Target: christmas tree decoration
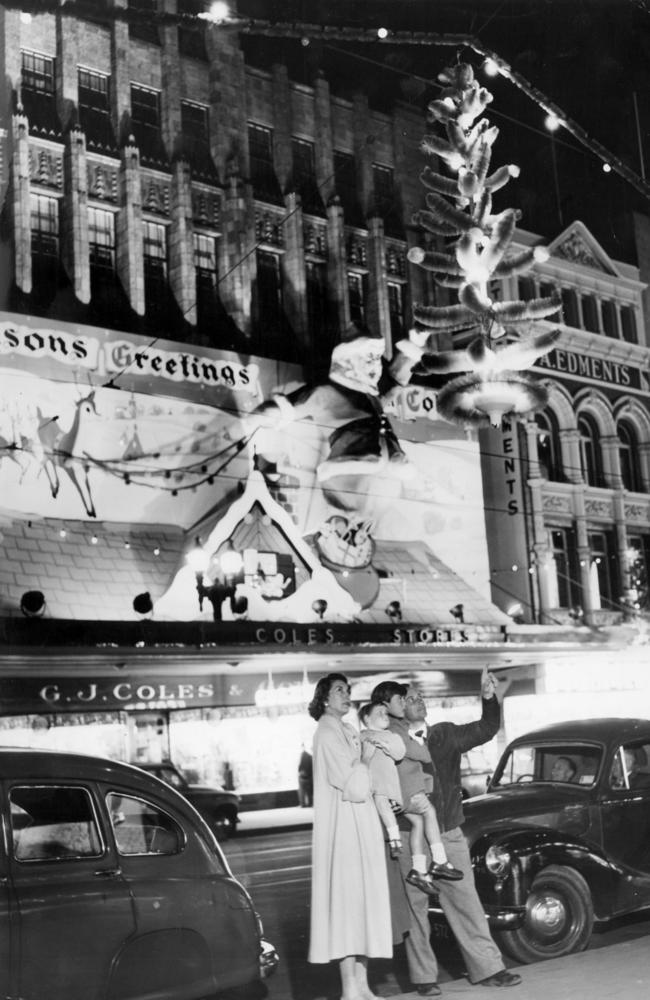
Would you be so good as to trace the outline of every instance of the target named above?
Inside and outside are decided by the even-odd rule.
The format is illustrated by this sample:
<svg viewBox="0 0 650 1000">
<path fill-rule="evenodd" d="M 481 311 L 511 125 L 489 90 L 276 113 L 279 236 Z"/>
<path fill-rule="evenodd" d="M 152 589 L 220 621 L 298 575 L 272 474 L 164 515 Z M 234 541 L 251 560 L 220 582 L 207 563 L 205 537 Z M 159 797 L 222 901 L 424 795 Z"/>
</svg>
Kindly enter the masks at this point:
<svg viewBox="0 0 650 1000">
<path fill-rule="evenodd" d="M 421 176 L 426 192 L 426 209 L 415 214 L 414 222 L 447 244 L 441 249 L 414 247 L 407 253 L 410 261 L 430 272 L 438 286 L 455 290 L 459 304 L 433 306 L 415 303 L 413 313 L 418 329 L 411 331 L 410 340 L 424 351 L 418 370 L 427 373 L 467 373 L 447 384 L 438 395 L 438 412 L 454 422 L 499 425 L 505 415 L 521 416 L 544 407 L 549 396 L 544 385 L 521 372 L 553 348 L 560 334 L 558 330 L 534 335 L 531 331 L 532 322 L 553 316 L 562 308 L 560 292 L 532 300 L 495 301 L 490 294 L 490 282 L 525 273 L 531 266 L 549 259 L 547 249 L 539 246 L 510 254 L 510 246 L 521 214 L 511 207 L 493 215 L 492 196 L 520 173 L 516 164 L 502 166 L 490 173 L 493 145 L 499 133 L 481 114 L 494 98 L 475 80 L 472 66 L 462 63 L 445 69 L 438 78 L 444 86 L 440 97 L 429 104 L 430 119 L 444 128 L 445 136 L 434 134 L 423 137 L 422 150 L 445 164 L 451 176 L 442 175 L 427 164 Z M 465 349 L 432 354 L 438 332 L 462 334 L 472 339 Z"/>
</svg>

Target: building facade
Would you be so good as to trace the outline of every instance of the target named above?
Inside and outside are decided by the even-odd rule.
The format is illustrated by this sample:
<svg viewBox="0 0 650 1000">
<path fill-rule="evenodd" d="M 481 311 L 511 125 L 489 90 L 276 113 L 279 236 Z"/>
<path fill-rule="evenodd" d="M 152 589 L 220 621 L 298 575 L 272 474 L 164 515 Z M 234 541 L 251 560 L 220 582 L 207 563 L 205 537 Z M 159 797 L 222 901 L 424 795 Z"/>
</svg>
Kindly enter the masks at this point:
<svg viewBox="0 0 650 1000">
<path fill-rule="evenodd" d="M 285 60 L 263 65 L 243 35 L 195 17 L 205 7 L 190 0 L 108 0 L 87 17 L 64 7 L 29 17 L 12 8 L 0 12 L 0 48 L 5 87 L 0 137 L 4 219 L 0 296 L 2 536 L 0 721 L 7 739 L 98 750 L 133 759 L 170 755 L 206 780 L 219 780 L 227 764 L 242 791 L 290 786 L 299 750 L 312 734 L 304 709 L 317 675 L 333 668 L 349 672 L 360 701 L 380 676 L 415 678 L 424 686 L 432 714 L 464 720 L 476 712 L 479 670 L 489 662 L 525 698 L 541 688 L 547 664 L 558 661 L 558 638 L 581 654 L 586 626 L 621 620 L 621 594 L 629 611 L 647 545 L 648 431 L 643 284 L 637 269 L 608 260 L 580 224 L 559 237 L 527 287 L 503 289 L 508 298 L 527 297 L 547 282 L 565 289 L 563 340 L 536 372 L 554 381 L 549 408 L 533 420 L 475 434 L 437 418 L 434 384 L 418 378 L 391 387 L 371 413 L 394 428 L 405 461 L 373 467 L 336 502 L 321 460 L 342 426 L 313 411 L 300 421 L 253 425 L 261 404 L 326 381 L 331 354 L 352 323 L 368 331 L 390 364 L 409 325 L 412 302 L 436 300 L 426 273 L 407 262 L 407 250 L 425 239 L 410 220 L 424 199 L 419 179 L 422 114 L 397 100 L 390 112 L 374 110 L 361 86 L 351 99 L 338 97 L 324 76 L 295 80 Z M 198 537 L 206 565 L 187 562 Z M 524 626 L 513 624 L 512 601 L 521 603 Z M 234 551 L 240 562 L 227 573 L 224 558 Z M 259 757 L 258 740 L 278 754 Z"/>
</svg>

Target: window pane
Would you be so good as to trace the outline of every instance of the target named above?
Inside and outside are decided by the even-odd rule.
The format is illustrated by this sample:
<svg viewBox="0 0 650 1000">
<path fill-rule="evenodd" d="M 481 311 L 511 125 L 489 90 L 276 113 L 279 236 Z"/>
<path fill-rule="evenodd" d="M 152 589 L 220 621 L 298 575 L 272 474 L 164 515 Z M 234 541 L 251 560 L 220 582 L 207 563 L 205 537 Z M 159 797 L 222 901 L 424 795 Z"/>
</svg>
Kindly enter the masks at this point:
<svg viewBox="0 0 650 1000">
<path fill-rule="evenodd" d="M 631 343 L 638 343 L 638 337 L 635 310 L 630 306 L 623 306 L 621 309 L 621 321 L 623 337 L 624 340 Z"/>
<path fill-rule="evenodd" d="M 171 855 L 180 853 L 184 845 L 184 833 L 175 821 L 165 812 L 146 800 L 123 795 L 113 792 L 108 795 L 106 800 L 118 852 L 122 855 Z"/>
<path fill-rule="evenodd" d="M 576 328 L 580 328 L 581 323 L 576 292 L 573 289 L 563 288 L 561 292 L 562 300 L 563 320 L 566 325 Z"/>
<path fill-rule="evenodd" d="M 54 94 L 54 60 L 50 57 L 27 51 L 22 51 L 22 75 L 21 84 L 22 88 L 49 94 Z"/>
<path fill-rule="evenodd" d="M 388 282 L 387 287 L 392 344 L 394 344 L 404 336 L 404 323 L 403 290 L 401 284 Z"/>
<path fill-rule="evenodd" d="M 582 296 L 583 326 L 585 330 L 596 333 L 600 332 L 597 301 L 591 296 Z"/>
<path fill-rule="evenodd" d="M 58 257 L 59 211 L 58 200 L 47 196 L 31 194 L 30 200 L 32 246 L 32 253 Z"/>
<path fill-rule="evenodd" d="M 348 285 L 350 312 L 351 321 L 361 324 L 365 323 L 365 284 L 363 275 L 353 272 L 348 272 Z"/>
<path fill-rule="evenodd" d="M 207 144 L 209 140 L 208 125 L 208 110 L 205 106 L 183 101 L 181 104 L 181 114 L 182 130 L 185 136 L 197 142 Z"/>
<path fill-rule="evenodd" d="M 98 856 L 102 853 L 100 832 L 89 792 L 84 788 L 65 786 L 48 786 L 26 785 L 12 788 L 10 792 L 11 819 L 14 857 L 19 861 L 46 861 Z"/>
<path fill-rule="evenodd" d="M 109 108 L 109 78 L 105 75 L 86 69 L 80 68 L 78 72 L 79 101 L 80 106 L 108 112 Z"/>
<path fill-rule="evenodd" d="M 343 208 L 345 221 L 349 224 L 362 227 L 364 223 L 363 214 L 359 203 L 357 185 L 355 158 L 350 153 L 334 150 L 334 171 L 335 189 Z"/>
<path fill-rule="evenodd" d="M 94 266 L 113 268 L 115 244 L 114 231 L 114 213 L 90 207 L 88 213 L 90 264 Z"/>
<path fill-rule="evenodd" d="M 153 128 L 158 129 L 160 125 L 160 97 L 159 92 L 133 85 L 131 87 L 131 115 L 133 123 L 144 125 Z"/>
</svg>

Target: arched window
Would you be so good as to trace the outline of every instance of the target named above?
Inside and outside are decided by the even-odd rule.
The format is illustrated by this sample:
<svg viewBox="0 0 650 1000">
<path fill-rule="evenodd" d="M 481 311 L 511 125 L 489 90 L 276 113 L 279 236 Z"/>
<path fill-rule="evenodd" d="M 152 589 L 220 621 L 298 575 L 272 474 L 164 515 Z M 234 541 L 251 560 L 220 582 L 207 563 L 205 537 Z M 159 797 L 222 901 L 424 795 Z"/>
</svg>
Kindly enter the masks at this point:
<svg viewBox="0 0 650 1000">
<path fill-rule="evenodd" d="M 591 486 L 604 486 L 604 479 L 602 469 L 602 460 L 600 448 L 598 441 L 598 430 L 592 418 L 587 415 L 581 415 L 578 420 L 578 428 L 580 439 L 580 454 L 582 475 L 585 483 Z"/>
<path fill-rule="evenodd" d="M 549 411 L 536 415 L 537 433 L 537 441 L 538 459 L 542 478 L 552 481 L 564 481 L 558 425 L 553 413 Z"/>
<path fill-rule="evenodd" d="M 643 488 L 638 461 L 638 439 L 635 429 L 625 421 L 620 421 L 617 428 L 619 443 L 618 447 L 621 473 L 624 489 L 636 492 L 642 492 Z"/>
</svg>

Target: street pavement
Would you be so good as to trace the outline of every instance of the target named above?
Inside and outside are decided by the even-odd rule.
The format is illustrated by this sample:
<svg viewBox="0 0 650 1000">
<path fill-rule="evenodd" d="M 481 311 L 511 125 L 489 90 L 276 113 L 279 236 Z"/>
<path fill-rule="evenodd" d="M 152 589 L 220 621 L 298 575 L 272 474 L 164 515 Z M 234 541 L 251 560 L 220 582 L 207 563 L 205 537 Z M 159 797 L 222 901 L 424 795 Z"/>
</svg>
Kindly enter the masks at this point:
<svg viewBox="0 0 650 1000">
<path fill-rule="evenodd" d="M 650 943 L 647 937 L 640 938 L 544 962 L 518 967 L 512 970 L 521 975 L 522 983 L 508 990 L 506 995 L 512 1000 L 650 1000 Z M 238 836 L 273 830 L 294 829 L 312 826 L 313 809 L 293 807 L 241 813 Z M 486 988 L 470 984 L 466 978 L 441 983 L 443 998 L 463 997 L 486 998 L 490 996 Z M 416 992 L 398 993 L 382 993 L 382 1000 L 420 1000 Z M 293 1000 L 293 997 L 280 997 L 272 992 L 273 1000 Z"/>
</svg>

